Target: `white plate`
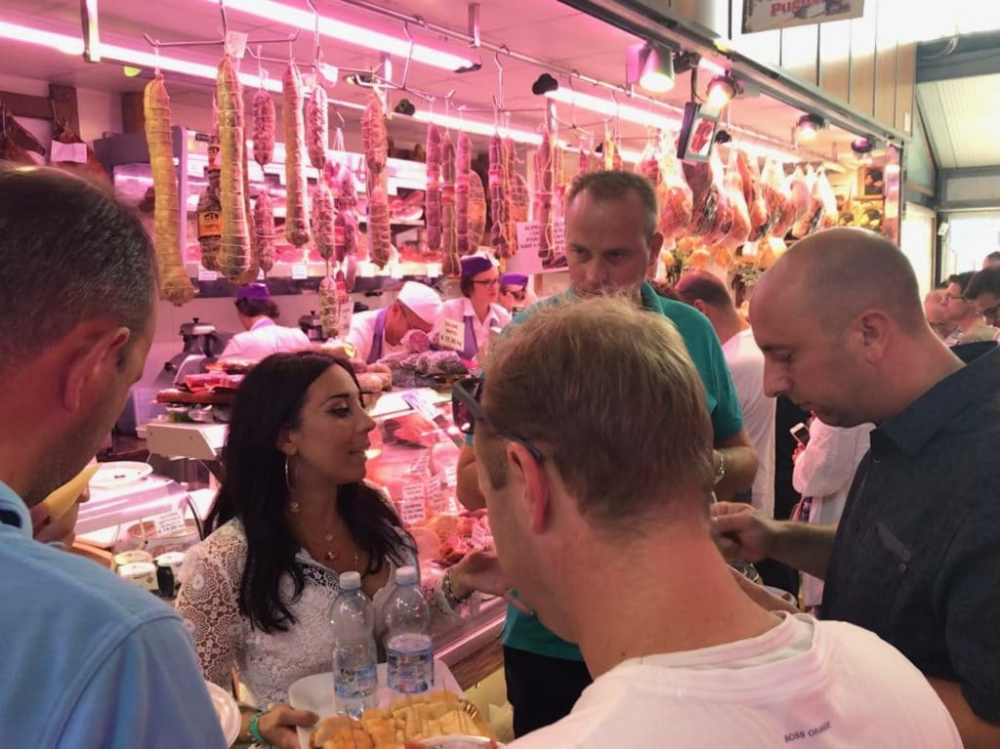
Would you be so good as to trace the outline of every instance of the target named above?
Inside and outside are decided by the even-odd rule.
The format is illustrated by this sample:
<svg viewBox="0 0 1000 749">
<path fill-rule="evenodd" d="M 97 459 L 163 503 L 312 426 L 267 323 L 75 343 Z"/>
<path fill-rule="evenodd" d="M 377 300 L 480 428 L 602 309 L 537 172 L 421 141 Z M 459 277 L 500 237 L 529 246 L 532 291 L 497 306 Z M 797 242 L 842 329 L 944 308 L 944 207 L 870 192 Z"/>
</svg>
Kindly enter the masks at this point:
<svg viewBox="0 0 1000 749">
<path fill-rule="evenodd" d="M 293 708 L 315 712 L 321 720 L 335 714 L 335 704 L 332 672 L 325 672 L 300 679 L 292 684 L 288 691 L 289 703 Z M 445 690 L 461 696 L 463 692 L 445 663 L 435 658 L 435 677 L 434 690 Z M 386 708 L 397 698 L 386 685 L 386 664 L 380 663 L 377 667 L 378 690 L 377 695 L 377 707 Z M 302 749 L 310 749 L 309 740 L 311 729 L 299 727 L 297 731 Z"/>
<path fill-rule="evenodd" d="M 241 725 L 241 715 L 238 705 L 232 695 L 220 686 L 210 682 L 205 682 L 220 722 L 223 734 L 228 746 L 232 746 L 239 736 Z"/>
<path fill-rule="evenodd" d="M 89 482 L 90 487 L 100 489 L 114 489 L 134 483 L 152 474 L 153 470 L 152 466 L 146 463 L 127 461 L 101 463 L 98 470 Z"/>
</svg>

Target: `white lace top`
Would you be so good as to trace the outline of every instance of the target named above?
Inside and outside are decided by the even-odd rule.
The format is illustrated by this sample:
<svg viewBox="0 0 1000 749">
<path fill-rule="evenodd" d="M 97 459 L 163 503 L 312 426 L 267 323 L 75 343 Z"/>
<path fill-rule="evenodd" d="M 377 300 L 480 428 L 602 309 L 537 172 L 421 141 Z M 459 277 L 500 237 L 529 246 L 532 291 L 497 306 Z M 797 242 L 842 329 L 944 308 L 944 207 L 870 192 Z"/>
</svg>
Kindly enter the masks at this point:
<svg viewBox="0 0 1000 749">
<path fill-rule="evenodd" d="M 328 612 L 339 592 L 337 573 L 312 559 L 304 548 L 299 551 L 297 559 L 303 566 L 305 581 L 301 595 L 293 601 L 294 586 L 290 575 L 282 580 L 283 597 L 296 622 L 284 632 L 265 633 L 252 627 L 249 618 L 240 614 L 238 601 L 240 582 L 246 558 L 247 542 L 241 522 L 234 518 L 187 552 L 180 577 L 182 582 L 176 606 L 193 638 L 206 679 L 228 689 L 232 668 L 236 668 L 252 702 L 262 707 L 287 701 L 287 690 L 297 679 L 330 670 L 334 643 Z M 390 582 L 374 595 L 376 622 L 382 622 L 386 602 L 392 590 L 395 566 L 390 563 Z M 437 584 L 429 597 L 434 615 L 454 616 Z M 417 564 L 416 556 L 406 551 L 406 564 Z M 381 630 L 375 636 L 380 640 Z"/>
</svg>

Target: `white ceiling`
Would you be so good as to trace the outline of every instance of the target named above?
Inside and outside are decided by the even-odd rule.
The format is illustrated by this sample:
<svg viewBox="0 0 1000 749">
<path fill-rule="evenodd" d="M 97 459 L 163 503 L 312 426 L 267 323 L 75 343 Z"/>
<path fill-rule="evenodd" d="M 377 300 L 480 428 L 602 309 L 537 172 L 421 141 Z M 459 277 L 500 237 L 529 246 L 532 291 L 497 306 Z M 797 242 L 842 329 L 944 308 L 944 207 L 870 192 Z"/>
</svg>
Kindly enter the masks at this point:
<svg viewBox="0 0 1000 749">
<path fill-rule="evenodd" d="M 492 0 L 480 3 L 483 39 L 594 77 L 624 84 L 625 49 L 637 39 L 555 0 Z M 220 38 L 221 20 L 217 5 L 207 0 L 100 0 L 100 31 L 104 40 L 140 50 L 149 50 L 141 35 L 145 32 L 162 41 Z M 92 65 L 35 45 L 4 42 L 0 73 L 116 92 L 141 90 L 145 79 L 126 79 L 117 64 Z M 493 53 L 477 51 L 412 26 L 415 41 L 481 60 L 481 71 L 458 75 L 420 64 L 411 65 L 408 83 L 441 97 L 454 88 L 456 102 L 487 109 L 497 88 L 497 71 Z M 0 19 L 76 35 L 80 33 L 79 0 L 0 0 Z M 791 128 L 802 112 L 760 96 L 739 98 L 731 107 L 731 122 L 753 128 L 790 145 Z M 467 4 L 460 0 L 385 0 L 384 5 L 458 30 L 466 27 Z M 505 58 L 504 65 L 505 106 L 509 108 L 541 108 L 542 100 L 530 93 L 531 84 L 544 69 Z M 403 25 L 335 0 L 318 0 L 322 14 L 404 37 Z M 369 68 L 378 64 L 378 53 L 324 38 L 322 46 L 325 61 L 343 67 Z M 172 99 L 194 106 L 210 107 L 212 82 L 167 76 Z M 283 36 L 291 31 L 286 27 L 262 25 L 260 18 L 229 10 L 229 21 L 232 28 L 250 33 L 252 38 Z M 830 160 L 849 152 L 850 135 L 831 127 L 811 147 Z M 170 54 L 210 64 L 219 58 L 216 48 L 171 49 Z M 330 92 L 331 97 L 363 103 L 368 92 L 342 83 Z M 689 76 L 685 73 L 665 101 L 681 107 L 690 94 Z M 640 149 L 647 134 L 644 127 L 623 126 L 622 134 L 632 148 Z M 312 33 L 302 33 L 294 49 L 297 60 L 312 60 Z M 397 119 L 391 127 L 396 138 L 422 137 L 422 129 Z M 541 111 L 515 114 L 512 124 L 533 130 L 541 120 Z M 578 109 L 574 117 L 577 123 L 596 123 L 601 117 Z M 270 48 L 270 55 L 281 57 L 288 53 L 280 46 Z M 576 88 L 603 96 L 608 94 L 577 83 Z M 570 119 L 569 106 L 560 105 L 560 118 Z M 306 0 L 279 0 L 306 9 Z M 280 65 L 270 65 L 271 76 L 280 76 Z M 402 60 L 394 60 L 397 79 L 402 70 Z M 474 115 L 492 121 L 491 113 Z M 345 112 L 350 123 L 358 114 Z"/>
<path fill-rule="evenodd" d="M 931 145 L 939 167 L 947 169 L 1000 165 L 1000 140 L 996 136 L 996 103 L 1000 90 L 1000 73 L 919 83 L 917 90 Z"/>
</svg>

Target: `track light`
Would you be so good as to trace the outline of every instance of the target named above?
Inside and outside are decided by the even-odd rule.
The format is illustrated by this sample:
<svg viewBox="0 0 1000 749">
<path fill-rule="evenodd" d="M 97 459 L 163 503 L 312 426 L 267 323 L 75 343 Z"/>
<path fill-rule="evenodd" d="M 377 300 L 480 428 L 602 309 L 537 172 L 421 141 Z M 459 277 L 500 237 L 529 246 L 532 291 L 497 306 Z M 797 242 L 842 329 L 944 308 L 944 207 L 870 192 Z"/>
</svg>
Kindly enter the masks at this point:
<svg viewBox="0 0 1000 749">
<path fill-rule="evenodd" d="M 796 139 L 801 142 L 809 142 L 813 140 L 817 137 L 819 131 L 826 127 L 826 122 L 822 117 L 810 113 L 802 116 L 798 121 L 796 128 Z"/>
<path fill-rule="evenodd" d="M 413 116 L 416 111 L 416 108 L 410 100 L 404 98 L 398 102 L 394 109 L 394 112 L 400 114 L 408 116 Z"/>
<path fill-rule="evenodd" d="M 714 77 L 709 84 L 706 104 L 706 108 L 712 112 L 719 113 L 730 103 L 730 101 L 740 93 L 740 87 L 736 80 L 728 73 L 723 75 Z"/>
<path fill-rule="evenodd" d="M 729 143 L 732 141 L 732 137 L 728 131 L 724 129 L 719 129 L 715 135 L 715 142 L 720 145 Z"/>
<path fill-rule="evenodd" d="M 662 94 L 671 90 L 675 83 L 675 76 L 673 56 L 670 50 L 650 42 L 640 42 L 629 47 L 627 51 L 627 79 L 630 84 L 637 83 L 642 89 L 655 94 Z"/>
<path fill-rule="evenodd" d="M 866 136 L 861 136 L 851 141 L 851 149 L 856 155 L 861 156 L 871 153 L 875 147 L 874 139 Z"/>
<path fill-rule="evenodd" d="M 533 94 L 538 95 L 543 95 L 549 92 L 559 89 L 559 83 L 554 77 L 547 73 L 542 73 L 534 82 L 531 89 Z"/>
</svg>

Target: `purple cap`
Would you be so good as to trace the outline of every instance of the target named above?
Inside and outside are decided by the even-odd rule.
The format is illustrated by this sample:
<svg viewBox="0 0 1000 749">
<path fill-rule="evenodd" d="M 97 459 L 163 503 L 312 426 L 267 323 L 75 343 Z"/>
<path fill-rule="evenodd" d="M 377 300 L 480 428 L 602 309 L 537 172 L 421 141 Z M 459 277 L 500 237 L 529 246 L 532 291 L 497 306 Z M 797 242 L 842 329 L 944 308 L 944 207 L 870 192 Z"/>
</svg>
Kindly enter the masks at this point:
<svg viewBox="0 0 1000 749">
<path fill-rule="evenodd" d="M 523 274 L 513 273 L 507 273 L 502 275 L 500 281 L 501 285 L 509 287 L 514 286 L 526 287 L 528 283 L 528 276 Z"/>
<path fill-rule="evenodd" d="M 494 267 L 492 261 L 484 256 L 472 255 L 461 258 L 461 274 L 462 278 L 470 278 L 487 271 Z"/>
<path fill-rule="evenodd" d="M 253 283 L 240 287 L 237 292 L 236 300 L 270 300 L 270 294 L 267 286 L 263 283 Z"/>
</svg>

